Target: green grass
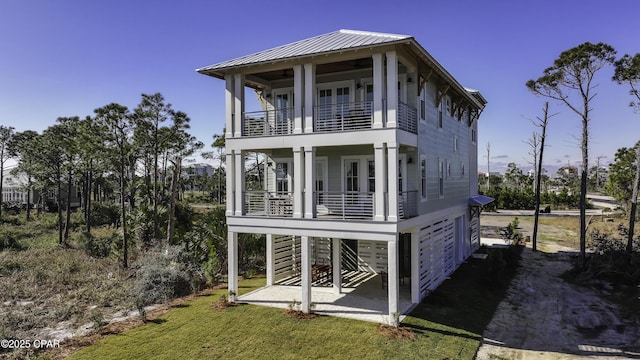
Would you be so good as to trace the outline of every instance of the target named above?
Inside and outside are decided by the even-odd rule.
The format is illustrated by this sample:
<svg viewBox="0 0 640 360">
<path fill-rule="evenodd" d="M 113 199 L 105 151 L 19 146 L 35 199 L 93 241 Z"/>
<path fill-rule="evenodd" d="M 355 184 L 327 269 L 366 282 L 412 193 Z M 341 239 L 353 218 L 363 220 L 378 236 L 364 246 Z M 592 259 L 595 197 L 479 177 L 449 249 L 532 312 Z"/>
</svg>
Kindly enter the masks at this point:
<svg viewBox="0 0 640 360">
<path fill-rule="evenodd" d="M 285 317 L 284 310 L 250 305 L 242 305 L 216 310 L 211 307 L 227 290 L 223 289 L 195 299 L 175 308 L 152 323 L 108 337 L 71 355 L 68 359 L 136 359 L 143 358 L 166 359 L 236 358 L 241 359 L 268 358 L 291 359 L 326 358 L 407 359 L 473 359 L 480 344 L 482 332 L 491 319 L 508 286 L 508 280 L 495 287 L 487 286 L 485 266 L 489 262 L 471 259 L 411 313 L 403 322 L 403 326 L 412 328 L 416 339 L 388 339 L 381 334 L 374 323 L 334 317 L 323 316 L 312 319 L 300 319 Z M 240 294 L 264 285 L 264 278 L 254 278 L 240 283 Z"/>
</svg>

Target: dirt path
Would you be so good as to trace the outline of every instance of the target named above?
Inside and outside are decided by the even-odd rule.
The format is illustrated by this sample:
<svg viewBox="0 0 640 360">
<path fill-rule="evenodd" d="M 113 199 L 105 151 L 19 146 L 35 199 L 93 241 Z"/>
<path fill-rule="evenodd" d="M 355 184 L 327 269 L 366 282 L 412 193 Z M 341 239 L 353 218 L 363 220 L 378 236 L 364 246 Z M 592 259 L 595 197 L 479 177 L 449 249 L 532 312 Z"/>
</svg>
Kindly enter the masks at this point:
<svg viewBox="0 0 640 360">
<path fill-rule="evenodd" d="M 569 269 L 575 250 L 545 242 L 543 249 L 548 252 L 534 252 L 528 247 L 523 252 L 522 265 L 513 281 L 506 298 L 501 302 L 491 322 L 485 331 L 483 343 L 478 352 L 477 359 L 582 359 L 588 358 L 607 359 L 640 359 L 640 324 L 620 318 L 617 306 L 605 300 L 600 292 L 592 289 L 571 285 L 563 280 L 560 275 Z M 482 225 L 492 225 L 490 221 Z"/>
</svg>

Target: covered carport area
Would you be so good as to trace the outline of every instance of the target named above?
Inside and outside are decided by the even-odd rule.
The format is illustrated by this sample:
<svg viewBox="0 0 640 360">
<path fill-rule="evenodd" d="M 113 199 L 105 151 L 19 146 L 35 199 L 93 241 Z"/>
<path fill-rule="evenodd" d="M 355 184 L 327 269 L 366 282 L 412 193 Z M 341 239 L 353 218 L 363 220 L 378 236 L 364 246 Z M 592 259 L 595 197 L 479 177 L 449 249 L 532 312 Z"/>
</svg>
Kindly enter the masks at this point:
<svg viewBox="0 0 640 360">
<path fill-rule="evenodd" d="M 379 274 L 370 274 L 359 283 L 343 287 L 341 292 L 335 292 L 332 287 L 320 286 L 312 286 L 311 291 L 311 311 L 318 314 L 381 323 L 389 323 L 395 320 L 389 318 L 388 307 L 388 293 L 387 288 L 382 286 L 383 282 Z M 301 287 L 296 285 L 271 285 L 259 289 L 239 297 L 237 301 L 242 303 L 286 309 L 290 308 L 295 302 L 301 302 Z M 415 304 L 411 302 L 410 286 L 408 282 L 400 286 L 398 304 L 398 314 L 407 314 Z M 404 315 L 399 315 L 399 322 L 403 319 Z"/>
<path fill-rule="evenodd" d="M 266 221 L 260 226 L 235 225 L 232 218 L 228 218 L 229 234 L 228 233 L 229 295 L 230 300 L 286 308 L 295 301 L 300 311 L 340 316 L 393 324 L 400 320 L 400 316 L 411 308 L 412 299 L 417 297 L 411 295 L 416 278 L 411 275 L 411 280 L 401 287 L 405 279 L 400 277 L 399 264 L 399 249 L 400 235 L 397 231 L 397 224 L 382 222 L 367 222 L 359 225 L 353 221 L 314 221 L 276 219 L 270 227 Z M 245 295 L 240 298 L 236 297 L 238 286 L 238 235 L 242 232 L 267 234 L 267 286 Z M 380 276 L 380 271 L 361 271 L 343 268 L 342 253 L 343 243 L 346 240 L 384 245 L 385 281 Z M 275 276 L 278 265 L 275 260 L 274 241 L 277 237 L 287 237 L 298 240 L 298 245 L 293 242 L 293 262 L 287 265 L 299 282 L 292 285 L 285 285 Z M 318 238 L 327 238 L 332 242 L 330 262 L 323 265 L 331 267 L 331 286 L 314 282 L 314 264 L 312 241 Z M 350 271 L 367 272 L 372 276 L 364 276 L 360 282 L 352 284 L 343 281 L 353 276 Z"/>
</svg>

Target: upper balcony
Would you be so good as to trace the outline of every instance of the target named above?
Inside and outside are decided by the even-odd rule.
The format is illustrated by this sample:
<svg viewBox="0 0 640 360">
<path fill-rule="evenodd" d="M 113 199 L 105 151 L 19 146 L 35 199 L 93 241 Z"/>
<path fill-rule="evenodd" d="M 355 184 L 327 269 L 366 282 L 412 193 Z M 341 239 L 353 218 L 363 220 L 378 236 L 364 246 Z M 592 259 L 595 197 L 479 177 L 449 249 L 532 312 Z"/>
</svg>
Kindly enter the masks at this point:
<svg viewBox="0 0 640 360">
<path fill-rule="evenodd" d="M 322 191 L 314 193 L 314 218 L 328 220 L 373 220 L 376 206 L 388 207 L 388 193 L 385 193 L 385 204 L 376 204 L 374 192 L 342 192 Z M 290 192 L 271 192 L 259 190 L 257 191 L 247 191 L 243 192 L 244 205 L 243 214 L 247 216 L 283 218 L 293 218 L 293 210 L 294 194 Z M 398 194 L 397 201 L 398 207 L 397 212 L 399 219 L 407 219 L 417 216 L 417 191 L 406 191 Z"/>
<path fill-rule="evenodd" d="M 373 101 L 336 103 L 314 106 L 313 111 L 313 132 L 338 132 L 374 129 L 373 106 Z M 242 120 L 242 136 L 245 137 L 289 135 L 294 133 L 294 108 L 289 108 L 276 109 L 260 111 L 244 112 Z M 397 115 L 397 128 L 415 134 L 417 133 L 417 109 L 405 103 L 399 101 Z"/>
</svg>

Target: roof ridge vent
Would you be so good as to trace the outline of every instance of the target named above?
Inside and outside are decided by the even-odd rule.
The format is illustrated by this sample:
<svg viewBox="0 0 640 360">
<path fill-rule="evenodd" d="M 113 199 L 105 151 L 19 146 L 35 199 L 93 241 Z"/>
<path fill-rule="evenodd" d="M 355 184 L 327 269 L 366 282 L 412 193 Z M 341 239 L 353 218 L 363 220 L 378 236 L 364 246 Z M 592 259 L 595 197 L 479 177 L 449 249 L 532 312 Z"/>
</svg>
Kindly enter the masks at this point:
<svg viewBox="0 0 640 360">
<path fill-rule="evenodd" d="M 412 36 L 407 35 L 384 33 L 366 31 L 354 30 L 344 29 L 340 29 L 339 32 L 341 33 L 357 35 L 362 35 L 375 36 L 391 38 L 395 39 L 399 39 L 408 38 Z"/>
</svg>

